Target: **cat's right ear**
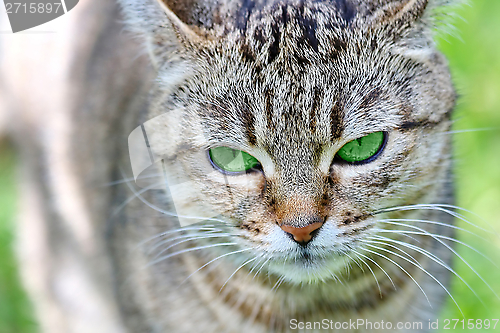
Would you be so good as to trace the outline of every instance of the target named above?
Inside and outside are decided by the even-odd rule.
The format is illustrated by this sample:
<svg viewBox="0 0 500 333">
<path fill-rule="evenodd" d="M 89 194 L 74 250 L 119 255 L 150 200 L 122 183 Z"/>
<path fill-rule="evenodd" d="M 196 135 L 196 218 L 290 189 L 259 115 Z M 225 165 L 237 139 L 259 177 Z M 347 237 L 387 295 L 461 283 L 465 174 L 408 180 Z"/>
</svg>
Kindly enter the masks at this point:
<svg viewBox="0 0 500 333">
<path fill-rule="evenodd" d="M 403 35 L 411 30 L 416 30 L 429 31 L 446 22 L 453 17 L 449 7 L 460 4 L 463 0 L 356 0 L 362 2 L 366 1 L 365 4 L 369 9 L 362 19 L 362 24 L 374 28 L 384 28 L 398 34 Z"/>
<path fill-rule="evenodd" d="M 154 66 L 158 68 L 167 60 L 171 61 L 179 57 L 183 58 L 188 57 L 192 54 L 207 41 L 206 37 L 199 34 L 187 24 L 180 19 L 172 9 L 167 6 L 163 0 L 119 0 L 123 9 L 126 22 L 131 30 L 137 33 L 143 38 Z"/>
</svg>

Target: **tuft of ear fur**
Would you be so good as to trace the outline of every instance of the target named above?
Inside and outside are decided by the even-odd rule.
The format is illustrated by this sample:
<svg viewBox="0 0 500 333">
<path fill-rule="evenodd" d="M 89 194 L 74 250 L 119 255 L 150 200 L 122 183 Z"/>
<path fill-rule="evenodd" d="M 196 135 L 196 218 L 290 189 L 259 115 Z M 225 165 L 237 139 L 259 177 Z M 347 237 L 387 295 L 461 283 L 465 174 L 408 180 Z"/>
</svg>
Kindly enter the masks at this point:
<svg viewBox="0 0 500 333">
<path fill-rule="evenodd" d="M 190 56 L 190 51 L 196 49 L 206 41 L 206 38 L 195 31 L 195 29 L 184 22 L 161 0 L 118 0 L 122 7 L 125 19 L 132 31 L 140 35 L 144 40 L 149 54 L 154 65 L 158 68 L 163 66 L 167 61 L 171 63 Z"/>
<path fill-rule="evenodd" d="M 358 17 L 357 26 L 361 29 L 367 29 L 378 35 L 383 34 L 394 42 L 393 51 L 418 60 L 423 61 L 434 52 L 434 39 L 436 34 L 442 31 L 449 32 L 452 27 L 451 22 L 454 17 L 454 12 L 451 8 L 464 2 L 461 0 L 352 0 L 357 2 L 357 5 L 365 9 Z"/>
<path fill-rule="evenodd" d="M 449 8 L 464 2 L 460 0 L 369 0 L 365 2 L 364 0 L 356 0 L 362 2 L 358 5 L 365 7 L 368 11 L 364 16 L 363 24 L 367 24 L 373 28 L 385 28 L 402 34 L 406 31 L 412 28 L 426 29 L 430 31 L 434 30 L 444 24 L 449 24 L 454 11 Z"/>
<path fill-rule="evenodd" d="M 410 24 L 421 19 L 429 3 L 429 0 L 408 0 L 404 1 L 393 1 L 382 6 L 381 8 L 377 9 L 369 19 L 370 25 L 377 26 L 391 26 L 397 29 L 402 28 L 402 26 Z"/>
</svg>

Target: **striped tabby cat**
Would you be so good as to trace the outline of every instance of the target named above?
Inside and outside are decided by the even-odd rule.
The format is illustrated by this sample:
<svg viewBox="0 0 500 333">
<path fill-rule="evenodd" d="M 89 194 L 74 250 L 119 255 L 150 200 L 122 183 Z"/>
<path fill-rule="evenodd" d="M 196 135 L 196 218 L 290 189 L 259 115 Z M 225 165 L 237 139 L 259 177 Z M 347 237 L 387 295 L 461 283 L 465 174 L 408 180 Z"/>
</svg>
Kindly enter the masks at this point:
<svg viewBox="0 0 500 333">
<path fill-rule="evenodd" d="M 441 133 L 449 131 L 456 98 L 445 59 L 435 48 L 432 31 L 442 20 L 446 0 L 163 0 L 120 0 L 126 24 L 135 34 L 122 33 L 115 6 L 107 1 L 80 9 L 100 23 L 87 29 L 89 37 L 75 59 L 83 70 L 70 67 L 72 87 L 82 97 L 69 103 L 69 116 L 76 125 L 60 135 L 64 154 L 76 171 L 47 167 L 48 181 L 39 180 L 39 193 L 55 193 L 56 208 L 43 212 L 46 233 L 65 241 L 50 242 L 51 236 L 44 238 L 52 266 L 45 269 L 25 268 L 23 273 L 46 277 L 28 286 L 38 297 L 36 304 L 47 332 L 287 332 L 318 321 L 326 331 L 336 331 L 334 323 L 356 321 L 389 323 L 395 331 L 425 331 L 447 295 L 451 253 L 448 238 L 453 236 L 451 164 L 451 137 Z M 144 122 L 151 154 L 161 157 L 166 172 L 172 172 L 187 193 L 181 198 L 171 191 L 139 189 L 130 178 L 117 185 L 97 186 L 130 175 L 127 135 Z M 371 331 L 370 325 L 344 326 L 338 331 L 353 332 Z M 175 210 L 184 219 L 199 217 L 204 221 L 181 227 Z M 399 327 L 405 322 L 421 322 L 423 326 Z M 47 292 L 49 281 L 58 281 L 54 292 Z M 47 145 L 42 151 L 60 151 Z M 149 55 L 137 58 L 138 49 Z"/>
</svg>

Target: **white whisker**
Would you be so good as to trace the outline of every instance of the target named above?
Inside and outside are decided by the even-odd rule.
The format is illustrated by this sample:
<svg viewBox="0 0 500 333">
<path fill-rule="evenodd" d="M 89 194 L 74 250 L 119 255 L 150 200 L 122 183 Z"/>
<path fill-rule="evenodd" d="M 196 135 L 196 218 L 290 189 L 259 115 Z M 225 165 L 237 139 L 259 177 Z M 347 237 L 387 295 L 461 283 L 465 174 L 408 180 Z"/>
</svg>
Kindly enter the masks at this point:
<svg viewBox="0 0 500 333">
<path fill-rule="evenodd" d="M 212 248 L 220 246 L 231 246 L 238 245 L 238 244 L 234 242 L 229 242 L 231 243 L 220 243 L 201 246 L 200 246 L 193 248 L 184 249 L 162 257 L 158 259 L 147 264 L 146 267 L 156 264 L 162 261 L 175 256 L 193 251 L 195 251 Z"/>
<path fill-rule="evenodd" d="M 196 273 L 210 264 L 222 258 L 226 257 L 230 255 L 236 254 L 252 250 L 252 248 L 248 248 L 246 249 L 238 250 L 223 254 L 211 260 L 200 267 L 195 271 L 192 273 L 181 282 L 179 286 L 186 282 L 188 279 Z"/>
<path fill-rule="evenodd" d="M 394 222 L 387 220 L 378 220 L 378 222 L 406 227 L 414 229 L 419 231 L 422 233 L 416 233 L 405 230 L 401 230 L 389 229 L 395 231 L 403 231 L 407 233 L 419 235 L 426 235 L 430 236 L 434 238 L 439 242 L 448 248 L 458 256 L 458 255 L 453 249 L 440 240 L 443 239 L 448 240 L 457 243 L 466 247 L 472 250 L 487 260 L 496 267 L 499 268 L 491 259 L 481 252 L 473 247 L 467 244 L 452 237 L 431 233 L 424 229 L 416 226 L 402 223 Z M 390 230 L 386 229 L 381 229 L 387 231 L 383 231 L 386 232 Z"/>
<path fill-rule="evenodd" d="M 482 256 L 496 266 L 496 264 L 483 254 L 469 245 L 453 238 L 441 235 L 433 234 L 428 232 L 423 229 L 413 226 L 408 227 L 413 227 L 422 231 L 423 232 L 418 232 L 403 230 L 391 230 L 396 233 L 401 232 L 424 235 L 425 236 L 430 236 L 444 246 L 460 259 L 464 263 L 475 273 L 477 277 L 481 279 L 482 281 L 490 290 L 499 300 L 500 298 L 490 285 L 486 281 L 469 263 L 452 248 L 447 244 L 440 239 L 440 238 L 456 242 L 469 248 L 476 252 Z M 383 230 L 383 232 L 389 232 L 390 230 L 381 229 L 378 231 Z"/>
<path fill-rule="evenodd" d="M 155 210 L 168 216 L 175 217 L 179 217 L 187 219 L 202 219 L 206 221 L 213 221 L 223 223 L 228 223 L 225 221 L 220 219 L 210 218 L 206 218 L 204 217 L 202 218 L 194 216 L 188 216 L 176 214 L 162 209 L 151 203 L 140 195 L 129 183 L 126 183 L 129 189 L 135 194 L 136 194 L 137 198 L 149 207 Z"/>
<path fill-rule="evenodd" d="M 225 233 L 221 231 L 205 231 L 207 232 L 193 234 L 195 233 L 190 233 L 161 240 L 159 240 L 155 243 L 154 243 L 148 248 L 147 253 L 149 255 L 156 249 L 170 242 L 173 242 L 182 239 L 192 238 L 193 239 L 202 239 L 207 238 L 204 236 L 215 236 L 215 237 L 224 235 L 224 236 L 228 237 L 232 235 L 232 234 Z M 173 246 L 180 244 L 178 243 Z"/>
<path fill-rule="evenodd" d="M 204 226 L 196 227 L 187 227 L 179 228 L 172 230 L 165 231 L 158 234 L 140 242 L 137 246 L 137 247 L 141 247 L 145 245 L 147 243 L 158 238 L 169 235 L 171 234 L 184 232 L 189 231 L 222 231 L 222 229 L 219 229 L 213 228 L 213 225 L 202 225 Z"/>
<path fill-rule="evenodd" d="M 115 216 L 128 204 L 135 199 L 140 195 L 150 190 L 155 188 L 159 185 L 163 184 L 163 182 L 159 182 L 150 185 L 138 191 L 134 192 L 134 195 L 133 195 L 129 197 L 121 204 L 115 209 L 111 215 L 112 217 Z"/>
<path fill-rule="evenodd" d="M 260 273 L 263 268 L 271 259 L 271 257 L 270 257 L 265 261 L 264 262 L 256 272 L 253 277 L 252 280 L 256 278 L 256 276 Z"/>
<path fill-rule="evenodd" d="M 283 275 L 282 274 L 276 282 L 271 289 L 271 292 L 276 291 L 284 280 L 285 280 L 285 276 Z"/>
<path fill-rule="evenodd" d="M 421 291 L 425 297 L 430 307 L 432 308 L 432 304 L 430 302 L 427 295 L 423 289 L 420 285 L 409 272 L 396 262 L 395 261 L 380 253 L 364 248 L 362 248 L 363 250 L 379 256 L 389 261 L 395 265 L 408 275 Z M 411 263 L 417 267 L 421 267 L 421 266 L 396 253 L 392 253 L 395 255 Z M 421 269 L 425 272 L 425 271 L 422 267 Z"/>
<path fill-rule="evenodd" d="M 416 205 L 412 205 L 391 207 L 382 209 L 377 211 L 372 214 L 376 214 L 390 212 L 398 211 L 421 210 L 428 210 L 441 211 L 446 213 L 457 218 L 466 223 L 488 233 L 491 232 L 469 221 L 462 215 L 445 208 L 443 207 L 448 207 L 452 208 L 459 209 L 458 207 L 449 205 L 425 204 L 418 204 Z M 462 210 L 469 212 L 463 208 Z"/>
<path fill-rule="evenodd" d="M 360 257 L 361 256 L 362 256 L 368 259 L 368 257 L 354 250 L 350 250 L 357 255 L 358 259 L 360 259 L 362 263 L 363 263 L 367 266 L 374 278 L 379 292 L 380 297 L 382 298 L 382 293 L 378 279 L 372 269 L 367 262 Z M 369 259 L 373 262 L 374 262 L 371 258 Z"/>
<path fill-rule="evenodd" d="M 242 268 L 248 264 L 258 259 L 260 257 L 255 257 L 246 261 L 237 268 L 228 278 L 221 287 L 219 291 L 219 293 L 221 292 L 232 277 Z"/>
<path fill-rule="evenodd" d="M 360 268 L 363 273 L 364 273 L 364 269 L 360 263 L 355 259 L 351 257 L 348 253 L 344 253 L 345 257 L 346 256 Z M 355 258 L 359 259 L 358 257 Z"/>
<path fill-rule="evenodd" d="M 383 245 L 388 246 L 401 252 L 406 255 L 417 264 L 420 264 L 418 260 L 417 260 L 411 255 L 405 251 L 394 245 L 386 243 L 387 242 L 377 241 L 373 241 L 367 240 L 370 239 L 378 239 L 374 237 L 367 237 L 369 238 L 366 240 L 360 240 L 364 243 L 374 243 Z"/>
<path fill-rule="evenodd" d="M 130 178 L 125 178 L 118 180 L 112 181 L 101 185 L 98 187 L 107 187 L 121 184 L 134 181 L 136 180 L 132 177 Z M 140 176 L 136 178 L 138 179 L 146 179 L 155 178 L 161 176 L 163 176 L 163 173 L 158 173 L 156 174 L 149 174 L 144 176 Z M 164 181 L 160 182 L 163 183 Z"/>
<path fill-rule="evenodd" d="M 434 221 L 429 220 L 413 219 L 383 219 L 377 221 L 386 221 L 403 222 L 407 222 L 424 223 L 437 225 L 447 227 L 465 232 L 475 236 L 485 241 L 489 241 L 473 232 L 470 231 L 460 227 L 445 223 Z"/>
<path fill-rule="evenodd" d="M 170 245 L 167 247 L 163 249 L 158 253 L 157 253 L 153 259 L 157 258 L 162 254 L 169 250 L 171 248 L 176 246 L 193 240 L 197 240 L 213 238 L 222 238 L 227 237 L 232 235 L 230 234 L 221 234 L 219 235 L 215 235 L 199 236 L 185 235 L 191 237 Z"/>
<path fill-rule="evenodd" d="M 479 128 L 475 129 L 471 129 L 457 130 L 443 132 L 440 134 L 455 134 L 468 133 L 474 132 L 493 131 L 497 131 L 500 129 L 498 128 Z"/>
<path fill-rule="evenodd" d="M 375 239 L 379 239 L 396 243 L 411 249 L 420 253 L 424 255 L 438 264 L 445 268 L 452 273 L 464 283 L 473 293 L 483 305 L 485 305 L 483 301 L 471 286 L 454 270 L 442 260 L 440 258 L 428 251 L 412 244 L 395 240 L 386 237 L 380 236 Z M 381 244 L 390 245 L 384 242 L 376 242 Z M 407 252 L 400 249 L 400 251 Z M 371 237 L 374 238 L 376 237 Z"/>
</svg>

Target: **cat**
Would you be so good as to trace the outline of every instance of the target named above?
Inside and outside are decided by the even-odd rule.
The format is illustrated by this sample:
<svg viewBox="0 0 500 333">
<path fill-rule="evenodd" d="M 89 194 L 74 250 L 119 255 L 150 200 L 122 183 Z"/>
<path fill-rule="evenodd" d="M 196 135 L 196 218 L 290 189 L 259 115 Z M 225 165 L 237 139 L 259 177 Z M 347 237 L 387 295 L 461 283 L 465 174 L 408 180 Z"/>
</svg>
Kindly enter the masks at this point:
<svg viewBox="0 0 500 333">
<path fill-rule="evenodd" d="M 30 177 L 23 201 L 30 207 L 20 225 L 22 269 L 44 332 L 287 332 L 310 327 L 314 330 L 365 332 L 374 329 L 366 323 L 384 323 L 396 331 L 425 331 L 447 296 L 452 252 L 453 218 L 452 146 L 449 134 L 456 97 L 446 60 L 433 43 L 433 31 L 449 1 L 431 0 L 333 0 L 189 1 L 119 0 L 124 20 L 112 1 L 82 4 L 76 26 L 83 31 L 81 40 L 71 42 L 72 63 L 65 67 L 70 75 L 58 77 L 69 86 L 53 98 L 67 101 L 45 114 L 38 123 L 24 122 L 17 136 L 24 152 L 26 174 Z M 161 190 L 153 186 L 137 187 L 129 133 L 144 134 L 147 152 L 158 157 L 153 174 L 168 185 Z M 122 20 L 132 33 L 123 32 Z M 191 219 L 198 223 L 180 226 Z"/>
</svg>

